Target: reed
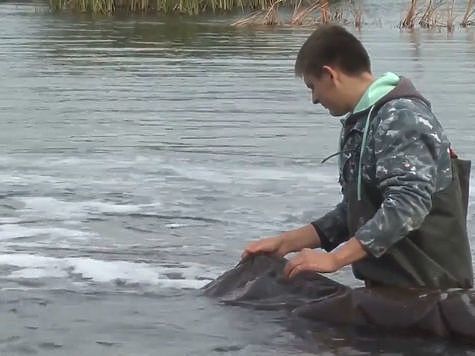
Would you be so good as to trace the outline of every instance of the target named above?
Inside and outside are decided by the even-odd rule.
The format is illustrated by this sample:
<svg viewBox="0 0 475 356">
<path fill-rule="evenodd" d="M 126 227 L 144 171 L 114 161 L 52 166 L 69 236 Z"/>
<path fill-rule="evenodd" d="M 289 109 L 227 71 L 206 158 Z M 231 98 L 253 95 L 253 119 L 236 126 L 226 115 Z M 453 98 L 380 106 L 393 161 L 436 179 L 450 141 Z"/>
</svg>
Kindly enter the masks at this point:
<svg viewBox="0 0 475 356">
<path fill-rule="evenodd" d="M 433 28 L 438 25 L 437 24 L 437 12 L 442 3 L 435 4 L 432 0 L 428 0 L 426 7 L 419 21 L 419 25 L 423 28 Z"/>
<path fill-rule="evenodd" d="M 351 2 L 350 3 L 351 7 L 351 11 L 355 28 L 360 29 L 362 25 L 363 21 L 363 11 L 361 5 L 361 4 L 356 5 L 355 3 Z"/>
<path fill-rule="evenodd" d="M 261 25 L 279 25 L 283 24 L 292 26 L 324 24 L 331 22 L 347 24 L 352 24 L 359 29 L 363 23 L 363 11 L 359 0 L 347 0 L 341 3 L 339 8 L 330 5 L 330 0 L 49 0 L 50 8 L 54 11 L 70 10 L 80 12 L 104 15 L 111 15 L 118 12 L 149 14 L 182 14 L 195 15 L 206 12 L 228 12 L 239 9 L 249 15 L 234 22 L 233 26 Z M 427 0 L 424 8 L 418 9 L 418 0 L 409 0 L 410 4 L 406 13 L 399 23 L 399 27 L 405 29 L 414 29 L 417 24 L 421 27 L 426 28 L 446 27 L 449 31 L 453 31 L 456 25 L 455 21 L 457 17 L 454 10 L 455 0 Z M 462 27 L 474 25 L 475 0 L 467 0 L 467 6 L 460 23 Z M 286 21 L 281 19 L 282 12 L 278 11 L 284 7 L 292 12 Z M 440 11 L 442 4 L 447 4 L 447 11 Z M 348 13 L 353 17 L 347 17 Z"/>
<path fill-rule="evenodd" d="M 267 10 L 259 10 L 253 12 L 247 16 L 232 23 L 231 25 L 237 27 L 241 27 L 253 25 L 260 25 L 265 26 L 282 24 L 281 23 L 279 12 L 279 7 L 283 0 L 275 0 Z"/>
<path fill-rule="evenodd" d="M 261 10 L 260 11 L 256 11 L 251 13 L 245 17 L 241 19 L 234 21 L 236 22 L 231 23 L 231 26 L 237 27 L 241 27 L 258 24 L 263 24 L 262 17 L 264 16 L 265 12 Z"/>
<path fill-rule="evenodd" d="M 336 8 L 333 12 L 332 17 L 332 21 L 335 23 L 345 23 L 346 21 L 344 17 L 344 14 L 342 9 L 340 8 Z"/>
<path fill-rule="evenodd" d="M 264 16 L 264 25 L 276 25 L 280 23 L 279 11 L 278 11 L 280 3 L 283 1 L 281 0 L 276 0 L 269 8 Z"/>
<path fill-rule="evenodd" d="M 400 25 L 401 28 L 410 29 L 414 28 L 414 26 L 417 14 L 417 0 L 411 0 L 411 3 L 407 12 L 406 16 L 401 20 Z"/>
<path fill-rule="evenodd" d="M 320 23 L 323 24 L 327 24 L 330 22 L 331 18 L 329 4 L 328 0 L 323 0 L 322 4 L 320 8 Z"/>
<path fill-rule="evenodd" d="M 461 26 L 464 27 L 466 27 L 474 24 L 474 22 L 471 18 L 474 14 L 475 13 L 475 9 L 473 9 L 473 4 L 474 6 L 473 0 L 469 0 L 467 3 L 467 7 L 461 22 Z"/>
<path fill-rule="evenodd" d="M 428 0 L 423 11 L 417 11 L 417 0 L 411 0 L 411 3 L 405 16 L 400 23 L 400 28 L 412 29 L 415 27 L 416 21 L 419 15 L 418 24 L 423 28 L 432 29 L 438 27 L 445 27 L 450 32 L 454 31 L 456 26 L 456 20 L 458 16 L 455 12 L 455 0 L 444 0 L 446 1 Z M 474 25 L 472 18 L 475 12 L 473 0 L 467 0 L 467 6 L 459 26 L 466 27 Z M 445 3 L 447 6 L 447 11 L 442 11 L 441 8 Z"/>
<path fill-rule="evenodd" d="M 282 5 L 284 1 L 280 0 L 274 2 L 268 10 L 262 10 L 253 12 L 247 16 L 232 23 L 232 26 L 240 27 L 247 26 L 256 26 L 269 25 L 284 24 L 288 26 L 314 25 L 319 24 L 324 24 L 337 21 L 342 18 L 342 12 L 331 12 L 328 0 L 315 0 L 305 6 L 303 0 L 295 2 L 293 11 L 289 16 L 287 21 L 282 21 L 279 15 L 278 6 Z M 319 11 L 319 17 L 313 16 L 317 14 Z"/>
<path fill-rule="evenodd" d="M 454 30 L 454 24 L 456 16 L 454 14 L 454 6 L 455 0 L 450 0 L 452 1 L 448 1 L 447 16 L 447 26 L 446 26 L 448 31 L 451 32 Z"/>
<path fill-rule="evenodd" d="M 71 10 L 96 14 L 110 14 L 119 11 L 133 13 L 164 13 L 166 14 L 179 13 L 194 15 L 209 11 L 230 11 L 236 9 L 248 10 L 252 11 L 259 10 L 271 10 L 271 16 L 274 10 L 276 2 L 288 5 L 293 5 L 297 0 L 192 0 L 49 0 L 50 7 L 53 11 L 57 11 L 69 9 Z"/>
<path fill-rule="evenodd" d="M 295 6 L 294 11 L 289 21 L 289 25 L 302 25 L 309 22 L 308 18 L 316 11 L 321 8 L 322 4 L 318 1 L 314 1 L 314 3 L 306 7 L 302 5 L 302 0 L 300 0 Z M 315 22 L 310 20 L 310 23 Z"/>
</svg>

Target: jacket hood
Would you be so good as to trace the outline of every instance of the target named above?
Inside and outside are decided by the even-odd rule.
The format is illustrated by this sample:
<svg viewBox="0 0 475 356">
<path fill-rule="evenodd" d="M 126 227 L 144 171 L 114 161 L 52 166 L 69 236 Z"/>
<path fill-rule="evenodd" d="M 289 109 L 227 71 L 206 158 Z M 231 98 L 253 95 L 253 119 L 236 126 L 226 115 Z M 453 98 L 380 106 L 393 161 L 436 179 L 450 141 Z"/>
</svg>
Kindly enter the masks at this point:
<svg viewBox="0 0 475 356">
<path fill-rule="evenodd" d="M 405 98 L 413 98 L 418 99 L 422 101 L 430 107 L 430 103 L 414 86 L 410 80 L 404 77 L 400 77 L 399 82 L 395 88 L 375 103 L 376 108 L 380 107 L 391 100 Z"/>
<path fill-rule="evenodd" d="M 378 109 L 386 103 L 394 99 L 407 98 L 415 98 L 421 100 L 430 107 L 430 102 L 420 94 L 409 79 L 392 73 L 387 73 L 377 79 L 372 83 L 356 106 L 352 114 L 356 114 L 367 110 L 374 106 L 374 110 Z"/>
</svg>

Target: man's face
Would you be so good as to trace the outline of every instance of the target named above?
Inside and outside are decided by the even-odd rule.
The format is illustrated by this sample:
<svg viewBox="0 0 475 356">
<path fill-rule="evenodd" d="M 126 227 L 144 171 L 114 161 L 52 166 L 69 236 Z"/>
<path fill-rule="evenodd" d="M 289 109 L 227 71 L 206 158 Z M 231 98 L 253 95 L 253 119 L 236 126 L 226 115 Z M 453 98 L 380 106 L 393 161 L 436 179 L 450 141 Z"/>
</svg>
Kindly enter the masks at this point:
<svg viewBox="0 0 475 356">
<path fill-rule="evenodd" d="M 349 112 L 343 106 L 344 99 L 341 94 L 339 88 L 340 87 L 337 82 L 334 74 L 332 70 L 325 70 L 319 78 L 313 74 L 304 74 L 303 78 L 306 85 L 312 92 L 312 102 L 315 104 L 320 104 L 327 109 L 332 116 L 341 116 Z"/>
</svg>

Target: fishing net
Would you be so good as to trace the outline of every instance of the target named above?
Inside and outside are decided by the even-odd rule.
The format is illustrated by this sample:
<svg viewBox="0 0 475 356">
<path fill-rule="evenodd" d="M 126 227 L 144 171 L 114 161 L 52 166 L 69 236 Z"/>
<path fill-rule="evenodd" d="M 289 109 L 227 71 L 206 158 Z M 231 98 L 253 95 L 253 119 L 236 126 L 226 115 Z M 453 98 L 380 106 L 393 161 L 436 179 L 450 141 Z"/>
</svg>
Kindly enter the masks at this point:
<svg viewBox="0 0 475 356">
<path fill-rule="evenodd" d="M 262 255 L 258 255 L 245 260 L 213 281 L 203 288 L 204 295 L 217 298 L 223 303 L 261 309 L 286 310 L 294 317 L 323 322 L 348 325 L 376 327 L 380 330 L 387 330 L 391 332 L 419 333 L 458 338 L 475 343 L 475 291 L 456 289 L 441 292 L 436 290 L 412 289 L 404 289 L 388 287 L 360 288 L 350 288 L 317 273 L 304 273 L 289 281 L 282 275 L 287 259 Z"/>
</svg>

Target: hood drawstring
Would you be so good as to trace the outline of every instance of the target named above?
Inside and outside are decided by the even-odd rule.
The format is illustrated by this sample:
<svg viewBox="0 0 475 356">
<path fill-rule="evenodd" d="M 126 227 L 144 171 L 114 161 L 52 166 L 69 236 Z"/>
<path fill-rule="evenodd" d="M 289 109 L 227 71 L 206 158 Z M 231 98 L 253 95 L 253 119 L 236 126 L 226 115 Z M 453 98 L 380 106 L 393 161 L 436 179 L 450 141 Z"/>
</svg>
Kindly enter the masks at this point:
<svg viewBox="0 0 475 356">
<path fill-rule="evenodd" d="M 340 155 L 346 153 L 353 152 L 354 150 L 350 149 L 352 150 L 345 150 L 339 151 L 328 156 L 323 159 L 320 163 L 322 164 L 329 160 L 331 158 L 336 157 L 334 156 Z"/>
<path fill-rule="evenodd" d="M 362 167 L 363 155 L 366 144 L 367 137 L 369 128 L 369 124 L 371 120 L 371 116 L 374 108 L 374 104 L 369 111 L 368 115 L 367 116 L 363 134 L 359 160 L 358 165 L 357 191 L 357 200 L 360 201 L 361 199 L 361 191 L 362 171 Z"/>
<path fill-rule="evenodd" d="M 361 200 L 362 168 L 362 163 L 364 151 L 366 145 L 367 137 L 369 129 L 369 124 L 371 120 L 372 112 L 373 114 L 374 104 L 370 109 L 366 119 L 362 140 L 358 165 L 357 189 L 357 200 L 359 201 Z M 321 161 L 322 164 L 331 158 L 339 155 L 339 161 L 338 163 L 341 168 L 341 154 L 355 151 L 353 150 L 342 150 L 328 156 Z M 341 148 L 342 141 L 340 136 L 339 148 Z"/>
</svg>

